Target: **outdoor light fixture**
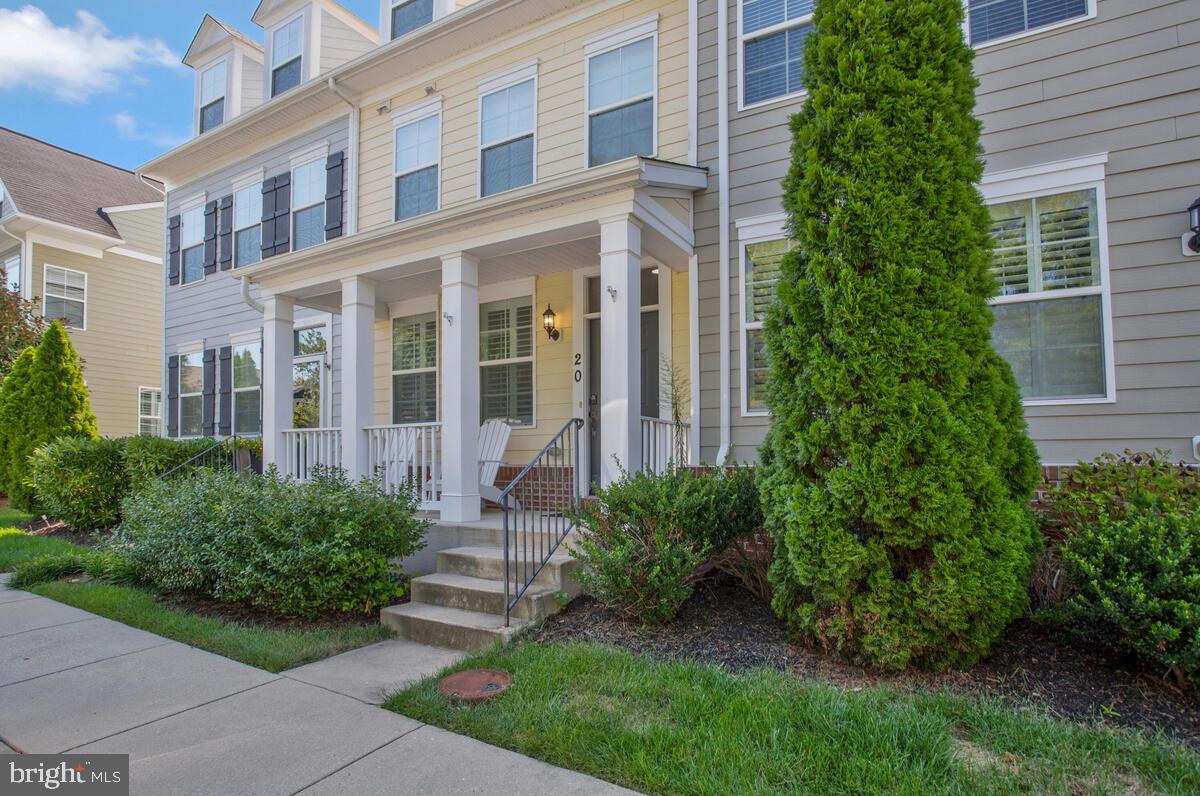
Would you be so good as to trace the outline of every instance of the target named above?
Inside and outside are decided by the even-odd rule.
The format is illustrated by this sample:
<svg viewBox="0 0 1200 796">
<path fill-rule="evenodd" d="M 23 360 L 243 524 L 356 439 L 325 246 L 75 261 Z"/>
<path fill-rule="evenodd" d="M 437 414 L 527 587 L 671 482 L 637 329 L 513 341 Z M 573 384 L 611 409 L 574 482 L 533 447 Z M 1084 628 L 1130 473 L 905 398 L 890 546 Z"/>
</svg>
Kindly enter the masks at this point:
<svg viewBox="0 0 1200 796">
<path fill-rule="evenodd" d="M 1200 253 L 1200 198 L 1198 198 L 1188 207 L 1189 219 L 1189 227 L 1192 234 L 1190 238 L 1187 242 L 1187 247 L 1193 252 Z"/>
<path fill-rule="evenodd" d="M 560 337 L 560 332 L 556 327 L 556 315 L 548 303 L 546 311 L 543 314 L 543 326 L 548 335 L 549 339 L 556 342 Z"/>
</svg>

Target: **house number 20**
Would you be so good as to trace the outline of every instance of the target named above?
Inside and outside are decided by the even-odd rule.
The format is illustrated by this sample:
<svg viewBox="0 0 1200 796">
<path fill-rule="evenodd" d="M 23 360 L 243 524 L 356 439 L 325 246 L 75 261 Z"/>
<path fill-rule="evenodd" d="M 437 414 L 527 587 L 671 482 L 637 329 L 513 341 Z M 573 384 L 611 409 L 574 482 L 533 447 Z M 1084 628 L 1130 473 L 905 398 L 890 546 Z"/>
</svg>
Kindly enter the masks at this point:
<svg viewBox="0 0 1200 796">
<path fill-rule="evenodd" d="M 574 383 L 581 383 L 583 378 L 581 366 L 582 362 L 582 354 L 576 353 L 574 359 L 575 368 L 574 373 Z"/>
</svg>

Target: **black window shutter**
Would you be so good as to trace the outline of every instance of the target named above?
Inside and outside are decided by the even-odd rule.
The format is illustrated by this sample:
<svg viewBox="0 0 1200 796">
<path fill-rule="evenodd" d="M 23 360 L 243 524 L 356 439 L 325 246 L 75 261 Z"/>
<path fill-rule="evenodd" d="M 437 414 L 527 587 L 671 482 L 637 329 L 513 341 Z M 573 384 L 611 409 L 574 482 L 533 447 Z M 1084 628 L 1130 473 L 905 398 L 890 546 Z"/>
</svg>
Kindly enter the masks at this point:
<svg viewBox="0 0 1200 796">
<path fill-rule="evenodd" d="M 274 254 L 279 255 L 291 251 L 290 238 L 290 200 L 291 196 L 290 183 L 290 172 L 276 176 L 274 204 L 275 210 L 275 226 L 274 233 L 275 249 Z"/>
<path fill-rule="evenodd" d="M 274 255 L 274 244 L 275 178 L 268 178 L 263 181 L 261 190 L 262 194 L 261 240 L 262 258 L 264 259 Z"/>
<path fill-rule="evenodd" d="M 181 241 L 181 216 L 177 215 L 170 217 L 168 226 L 169 276 L 169 284 L 178 285 L 180 281 Z"/>
<path fill-rule="evenodd" d="M 179 407 L 178 403 L 179 393 L 179 358 L 176 354 L 168 357 L 168 436 L 174 438 L 179 436 Z"/>
<path fill-rule="evenodd" d="M 326 241 L 343 235 L 344 227 L 343 217 L 344 197 L 344 152 L 340 151 L 328 155 L 326 167 L 327 177 L 327 185 L 325 197 L 325 214 L 326 218 L 325 231 Z"/>
<path fill-rule="evenodd" d="M 233 195 L 221 197 L 218 206 L 219 264 L 220 270 L 231 270 L 233 263 Z"/>
<path fill-rule="evenodd" d="M 204 273 L 209 276 L 217 271 L 217 221 L 218 203 L 214 200 L 206 205 L 204 212 Z"/>
<path fill-rule="evenodd" d="M 219 376 L 220 390 L 219 432 L 223 437 L 232 434 L 232 346 L 223 346 L 219 351 L 220 372 Z"/>
<path fill-rule="evenodd" d="M 205 349 L 203 357 L 203 429 L 205 434 L 209 436 L 215 435 L 216 363 L 216 349 Z"/>
</svg>

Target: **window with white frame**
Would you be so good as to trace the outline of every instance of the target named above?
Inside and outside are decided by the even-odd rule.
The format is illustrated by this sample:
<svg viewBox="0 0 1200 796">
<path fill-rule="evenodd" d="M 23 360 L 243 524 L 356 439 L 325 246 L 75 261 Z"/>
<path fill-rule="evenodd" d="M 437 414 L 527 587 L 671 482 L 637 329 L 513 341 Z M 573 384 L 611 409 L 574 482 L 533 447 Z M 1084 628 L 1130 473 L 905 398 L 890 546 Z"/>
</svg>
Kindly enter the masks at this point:
<svg viewBox="0 0 1200 796">
<path fill-rule="evenodd" d="M 532 78 L 482 95 L 480 110 L 480 192 L 482 196 L 490 196 L 534 182 L 536 80 Z"/>
<path fill-rule="evenodd" d="M 292 420 L 294 428 L 318 428 L 327 419 L 326 402 L 326 359 L 329 351 L 330 332 L 327 320 L 298 327 L 294 329 L 293 384 L 293 415 Z"/>
<path fill-rule="evenodd" d="M 304 17 L 300 16 L 277 29 L 272 33 L 271 86 L 271 97 L 276 96 L 302 83 L 304 21 Z"/>
<path fill-rule="evenodd" d="M 437 313 L 431 312 L 393 318 L 392 324 L 392 375 L 393 399 L 392 422 L 398 424 L 435 422 L 437 418 L 438 405 L 437 382 Z"/>
<path fill-rule="evenodd" d="M 395 219 L 399 221 L 435 211 L 439 208 L 439 181 L 441 146 L 441 115 L 439 110 L 421 118 L 398 126 L 395 131 L 394 171 L 395 177 Z"/>
<path fill-rule="evenodd" d="M 199 132 L 202 134 L 222 124 L 225 119 L 225 99 L 227 79 L 227 65 L 224 59 L 202 71 L 200 78 L 199 119 Z"/>
<path fill-rule="evenodd" d="M 262 350 L 260 341 L 256 340 L 235 345 L 232 352 L 232 405 L 233 433 L 240 435 L 253 435 L 261 433 Z"/>
<path fill-rule="evenodd" d="M 161 409 L 161 390 L 154 388 L 140 387 L 138 398 L 138 433 L 142 436 L 158 436 L 161 431 L 162 414 Z"/>
<path fill-rule="evenodd" d="M 481 423 L 497 418 L 515 426 L 532 426 L 534 421 L 534 339 L 532 295 L 490 302 L 480 304 L 480 354 Z"/>
<path fill-rule="evenodd" d="M 204 263 L 204 206 L 200 204 L 183 211 L 181 221 L 181 280 L 184 285 L 201 281 L 205 278 Z"/>
<path fill-rule="evenodd" d="M 203 351 L 180 352 L 178 373 L 179 433 L 181 437 L 200 437 L 203 431 Z"/>
<path fill-rule="evenodd" d="M 656 79 L 656 37 L 652 35 L 589 56 L 587 63 L 587 102 L 588 166 L 595 166 L 632 156 L 652 156 L 655 151 Z"/>
<path fill-rule="evenodd" d="M 767 312 L 774 299 L 784 256 L 791 245 L 785 238 L 743 243 L 742 250 L 743 303 L 742 309 L 743 343 L 743 406 L 746 414 L 767 413 L 766 393 L 769 371 L 763 327 Z"/>
<path fill-rule="evenodd" d="M 9 291 L 20 294 L 21 290 L 22 272 L 22 262 L 20 254 L 16 253 L 7 258 L 0 264 L 0 268 L 2 268 L 4 285 Z"/>
<path fill-rule="evenodd" d="M 1074 20 L 1095 16 L 1095 0 L 967 0 L 967 25 L 971 44 L 978 45 L 1062 24 Z"/>
<path fill-rule="evenodd" d="M 325 243 L 325 213 L 326 169 L 324 160 L 316 160 L 293 168 L 292 177 L 292 200 L 293 250 L 297 251 Z"/>
<path fill-rule="evenodd" d="M 234 192 L 234 234 L 235 257 L 234 264 L 235 268 L 260 262 L 262 254 L 261 237 L 262 201 L 262 182 L 258 182 L 242 188 Z"/>
<path fill-rule="evenodd" d="M 739 33 L 742 67 L 742 106 L 751 106 L 804 92 L 803 56 L 806 39 L 813 29 L 812 23 L 815 0 L 742 0 Z"/>
<path fill-rule="evenodd" d="M 87 274 L 83 272 L 55 266 L 47 265 L 44 267 L 43 314 L 47 321 L 59 320 L 66 327 L 82 330 L 86 327 Z"/>
<path fill-rule="evenodd" d="M 1025 401 L 1066 401 L 1108 398 L 1110 354 L 1106 317 L 1107 290 L 1102 239 L 1101 188 L 1096 186 L 990 203 L 994 244 L 992 271 L 998 281 L 1000 294 L 993 302 L 993 346 L 1010 364 Z"/>
<path fill-rule="evenodd" d="M 432 22 L 434 17 L 434 0 L 393 0 L 390 11 L 390 21 L 391 39 L 395 39 Z"/>
</svg>

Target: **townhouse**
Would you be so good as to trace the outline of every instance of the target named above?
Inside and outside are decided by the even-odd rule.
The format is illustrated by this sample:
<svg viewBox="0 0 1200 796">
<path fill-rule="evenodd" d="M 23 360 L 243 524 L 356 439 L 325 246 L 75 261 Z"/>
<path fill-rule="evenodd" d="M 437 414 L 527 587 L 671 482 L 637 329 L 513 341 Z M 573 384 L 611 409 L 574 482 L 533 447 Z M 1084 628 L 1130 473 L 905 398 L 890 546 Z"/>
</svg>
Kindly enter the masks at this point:
<svg viewBox="0 0 1200 796">
<path fill-rule="evenodd" d="M 753 460 L 766 428 L 761 323 L 785 244 L 779 182 L 788 167 L 789 117 L 804 102 L 800 55 L 813 10 L 810 0 L 381 0 L 377 29 L 330 0 L 263 0 L 252 15 L 264 45 L 207 16 L 184 59 L 196 72 L 195 138 L 140 169 L 168 186 L 164 381 L 169 435 L 262 434 L 267 459 L 300 477 L 315 463 L 343 466 L 351 474 L 419 475 L 425 502 L 449 521 L 479 518 L 480 423 L 501 419 L 511 427 L 498 476 L 503 483 L 582 420 L 577 459 L 566 463 L 584 484 L 613 478 L 619 467 L 661 467 L 668 458 Z M 1027 0 L 969 0 L 965 34 L 976 48 L 987 171 L 981 190 L 993 209 L 997 249 L 996 347 L 1013 363 L 1043 461 L 1056 465 L 1127 447 L 1169 449 L 1176 458 L 1196 458 L 1200 395 L 1200 277 L 1187 241 L 1187 207 L 1200 191 L 1200 7 L 1159 0 L 1072 0 L 1048 5 Z"/>
<path fill-rule="evenodd" d="M 162 303 L 162 251 L 163 199 L 161 187 L 130 172 L 0 127 L 0 266 L 7 288 L 30 300 L 48 321 L 57 320 L 64 326 L 82 361 L 83 374 L 101 434 L 112 437 L 161 433 Z"/>
</svg>

